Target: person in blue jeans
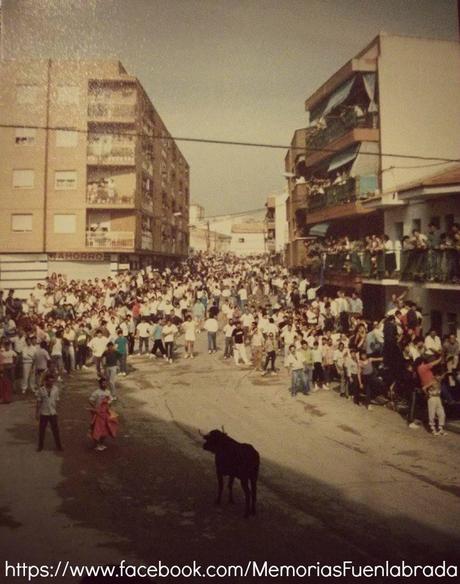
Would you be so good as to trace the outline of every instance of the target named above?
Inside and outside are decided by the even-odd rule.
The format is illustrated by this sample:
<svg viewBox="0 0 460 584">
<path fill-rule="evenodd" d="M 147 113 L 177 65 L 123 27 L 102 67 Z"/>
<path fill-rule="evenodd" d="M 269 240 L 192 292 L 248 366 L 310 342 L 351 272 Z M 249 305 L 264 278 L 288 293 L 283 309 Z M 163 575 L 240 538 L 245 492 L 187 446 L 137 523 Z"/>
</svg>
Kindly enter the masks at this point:
<svg viewBox="0 0 460 584">
<path fill-rule="evenodd" d="M 211 354 L 217 352 L 217 341 L 218 323 L 217 319 L 213 317 L 209 317 L 205 322 L 204 327 L 208 334 L 208 353 Z"/>
<path fill-rule="evenodd" d="M 308 396 L 308 381 L 305 373 L 303 360 L 300 355 L 297 355 L 295 345 L 289 345 L 289 352 L 286 359 L 286 365 L 291 371 L 291 394 L 294 398 L 298 391 Z"/>
</svg>

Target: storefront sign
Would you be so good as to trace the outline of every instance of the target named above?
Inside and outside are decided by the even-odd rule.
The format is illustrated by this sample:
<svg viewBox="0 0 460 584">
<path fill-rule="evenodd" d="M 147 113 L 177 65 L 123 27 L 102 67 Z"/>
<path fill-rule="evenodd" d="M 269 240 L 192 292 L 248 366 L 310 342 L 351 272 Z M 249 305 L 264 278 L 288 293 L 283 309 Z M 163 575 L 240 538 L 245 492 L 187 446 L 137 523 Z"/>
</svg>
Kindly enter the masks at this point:
<svg viewBox="0 0 460 584">
<path fill-rule="evenodd" d="M 48 253 L 48 261 L 80 261 L 101 262 L 108 261 L 108 254 L 103 253 L 69 252 L 58 252 L 54 253 Z"/>
</svg>

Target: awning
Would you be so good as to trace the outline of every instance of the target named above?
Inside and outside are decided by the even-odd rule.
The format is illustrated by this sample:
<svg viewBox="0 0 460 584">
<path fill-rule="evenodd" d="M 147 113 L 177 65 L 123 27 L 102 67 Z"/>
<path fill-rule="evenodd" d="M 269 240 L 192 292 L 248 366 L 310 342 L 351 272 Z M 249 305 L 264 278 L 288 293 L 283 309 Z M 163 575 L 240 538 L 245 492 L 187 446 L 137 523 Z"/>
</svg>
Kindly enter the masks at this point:
<svg viewBox="0 0 460 584">
<path fill-rule="evenodd" d="M 330 223 L 320 223 L 315 225 L 309 229 L 309 236 L 318 237 L 325 237 L 329 228 Z"/>
<path fill-rule="evenodd" d="M 341 152 L 333 157 L 329 163 L 328 172 L 330 172 L 341 167 L 346 164 L 355 159 L 358 153 L 360 145 L 356 144 L 349 148 L 345 150 L 346 151 Z"/>
<path fill-rule="evenodd" d="M 349 95 L 355 80 L 357 76 L 354 76 L 342 85 L 330 96 L 326 107 L 322 113 L 322 117 L 326 115 L 332 110 L 339 105 L 345 101 Z"/>
</svg>

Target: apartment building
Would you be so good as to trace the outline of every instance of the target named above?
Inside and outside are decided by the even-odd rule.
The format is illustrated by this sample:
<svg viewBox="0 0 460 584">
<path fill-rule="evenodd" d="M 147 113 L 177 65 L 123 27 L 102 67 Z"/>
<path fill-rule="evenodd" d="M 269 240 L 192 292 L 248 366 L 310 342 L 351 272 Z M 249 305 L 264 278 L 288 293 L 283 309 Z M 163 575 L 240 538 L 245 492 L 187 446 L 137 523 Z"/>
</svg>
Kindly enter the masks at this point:
<svg viewBox="0 0 460 584">
<path fill-rule="evenodd" d="M 309 252 L 311 241 L 316 238 L 348 236 L 349 240 L 361 240 L 370 235 L 387 233 L 394 241 L 403 236 L 401 224 L 408 228 L 398 214 L 407 203 L 398 193 L 402 186 L 425 179 L 439 159 L 458 160 L 460 149 L 460 45 L 456 42 L 381 34 L 328 79 L 304 103 L 309 116 L 309 126 L 296 131 L 285 159 L 285 167 L 289 193 L 286 209 L 289 229 L 288 264 L 293 269 L 308 268 L 310 264 Z M 376 298 L 376 289 L 355 265 L 339 265 L 326 259 L 321 269 L 312 276 L 326 285 L 360 289 L 368 304 L 380 307 L 382 297 Z M 449 171 L 454 163 L 438 166 L 441 171 Z"/>
<path fill-rule="evenodd" d="M 284 259 L 284 255 L 286 243 L 287 228 L 286 211 L 287 192 L 275 195 L 271 195 L 267 197 L 266 206 L 265 226 L 266 250 L 273 258 L 280 261 Z"/>
<path fill-rule="evenodd" d="M 53 272 L 66 274 L 70 277 L 94 277 L 150 265 L 165 265 L 182 259 L 188 252 L 189 167 L 138 79 L 128 74 L 119 61 L 67 61 L 40 60 L 26 62 L 0 61 L 0 198 L 2 210 L 0 217 L 0 278 L 1 286 L 27 290 L 41 277 Z"/>
</svg>

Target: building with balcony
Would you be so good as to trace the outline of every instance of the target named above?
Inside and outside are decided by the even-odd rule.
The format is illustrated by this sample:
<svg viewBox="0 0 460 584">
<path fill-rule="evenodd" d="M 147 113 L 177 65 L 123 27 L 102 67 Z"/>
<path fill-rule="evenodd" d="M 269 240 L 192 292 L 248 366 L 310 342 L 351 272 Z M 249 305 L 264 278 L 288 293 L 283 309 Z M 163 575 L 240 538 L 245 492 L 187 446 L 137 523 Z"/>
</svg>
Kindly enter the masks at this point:
<svg viewBox="0 0 460 584">
<path fill-rule="evenodd" d="M 266 207 L 265 226 L 266 251 L 276 260 L 284 260 L 284 254 L 287 241 L 287 230 L 286 207 L 287 193 L 283 193 L 276 195 L 271 195 L 267 197 Z"/>
<path fill-rule="evenodd" d="M 121 270 L 153 265 L 161 267 L 187 257 L 189 240 L 189 166 L 138 79 L 128 74 L 120 62 L 114 61 L 68 61 L 38 60 L 34 61 L 0 61 L 0 198 L 2 209 L 0 220 L 0 284 L 26 291 L 49 272 L 64 273 L 71 277 L 90 277 L 107 275 Z"/>
<path fill-rule="evenodd" d="M 389 236 L 391 244 L 388 252 L 378 252 L 376 259 L 377 270 L 368 271 L 364 252 L 360 265 L 364 289 L 383 305 L 387 305 L 393 293 L 399 295 L 403 292 L 423 309 L 424 329 L 434 328 L 441 334 L 454 333 L 460 340 L 460 218 L 460 165 L 455 165 L 448 169 L 399 187 L 396 198 L 385 193 L 368 199 L 365 203 L 367 207 L 381 210 L 384 215 L 385 232 Z M 421 234 L 421 246 L 413 246 L 413 231 Z"/>
<path fill-rule="evenodd" d="M 346 236 L 357 241 L 371 234 L 382 234 L 392 226 L 385 209 L 393 208 L 392 220 L 396 221 L 402 202 L 397 193 L 399 186 L 424 178 L 429 170 L 425 165 L 436 162 L 429 157 L 457 160 L 460 149 L 460 48 L 457 42 L 380 34 L 372 42 L 334 74 L 306 100 L 305 107 L 309 115 L 309 127 L 296 131 L 285 159 L 285 166 L 289 195 L 286 205 L 289 231 L 288 264 L 292 269 L 310 269 L 308 247 L 313 238 L 337 237 Z M 372 299 L 374 292 L 355 269 L 346 269 L 333 263 L 333 267 L 315 274 L 312 278 L 335 287 L 357 288 Z M 383 193 L 385 204 L 370 205 L 366 202 Z"/>
</svg>

